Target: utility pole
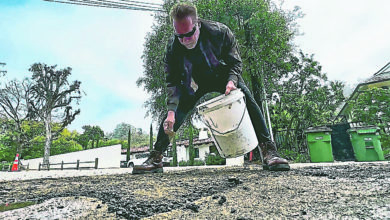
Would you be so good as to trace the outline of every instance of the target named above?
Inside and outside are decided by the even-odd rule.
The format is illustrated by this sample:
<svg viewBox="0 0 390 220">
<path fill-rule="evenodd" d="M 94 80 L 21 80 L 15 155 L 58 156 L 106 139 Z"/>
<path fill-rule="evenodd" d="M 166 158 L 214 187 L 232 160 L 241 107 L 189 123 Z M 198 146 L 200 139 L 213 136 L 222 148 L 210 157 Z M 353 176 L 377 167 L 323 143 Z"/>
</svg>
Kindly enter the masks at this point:
<svg viewBox="0 0 390 220">
<path fill-rule="evenodd" d="M 119 9 L 132 10 L 146 11 L 153 12 L 164 12 L 162 4 L 155 3 L 149 2 L 136 1 L 128 0 L 44 0 L 42 1 L 50 2 L 68 4 L 74 5 L 89 6 L 93 7 L 112 8 Z"/>
<path fill-rule="evenodd" d="M 1 70 L 0 68 L 0 76 L 2 75 L 6 75 L 4 74 L 8 72 L 5 70 Z M 4 67 L 6 64 L 7 63 L 4 63 L 0 62 L 0 66 Z"/>
<path fill-rule="evenodd" d="M 265 118 L 266 116 L 266 124 L 268 121 L 268 128 L 271 140 L 272 141 L 274 141 L 273 133 L 272 128 L 270 116 L 269 110 L 268 106 L 267 95 L 265 88 L 264 77 L 263 79 L 264 73 L 264 66 L 262 62 L 261 67 L 261 75 L 260 80 L 264 102 L 262 102 L 263 114 Z"/>
<path fill-rule="evenodd" d="M 272 128 L 270 116 L 268 105 L 267 96 L 267 94 L 263 85 L 263 90 L 264 98 L 265 108 L 267 116 L 267 120 L 269 127 L 268 127 L 269 129 L 270 137 L 273 142 L 274 140 Z"/>
</svg>

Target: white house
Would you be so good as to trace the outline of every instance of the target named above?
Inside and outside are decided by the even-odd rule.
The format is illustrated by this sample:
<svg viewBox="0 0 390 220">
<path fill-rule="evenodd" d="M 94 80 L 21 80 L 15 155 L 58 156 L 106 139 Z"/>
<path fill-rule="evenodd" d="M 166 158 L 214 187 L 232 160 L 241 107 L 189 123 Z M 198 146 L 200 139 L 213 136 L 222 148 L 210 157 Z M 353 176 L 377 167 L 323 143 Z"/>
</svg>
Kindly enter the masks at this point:
<svg viewBox="0 0 390 220">
<path fill-rule="evenodd" d="M 390 62 L 389 62 L 371 77 L 356 86 L 356 87 L 352 94 L 350 95 L 349 100 L 357 99 L 360 94 L 365 91 L 371 88 L 378 88 L 389 89 L 390 87 Z M 350 116 L 351 105 L 350 107 L 346 101 L 343 106 L 339 112 L 337 117 L 343 117 L 349 122 L 351 122 L 351 114 Z"/>
<path fill-rule="evenodd" d="M 196 137 L 193 142 L 193 144 L 195 151 L 195 159 L 198 160 L 205 160 L 208 153 L 210 153 L 210 148 L 216 147 L 211 139 L 211 138 L 200 140 Z M 188 139 L 183 141 L 178 141 L 176 142 L 177 152 L 177 158 L 178 162 L 181 161 L 188 161 L 190 157 L 189 154 L 189 143 Z M 144 153 L 149 151 L 149 146 L 142 146 L 144 147 L 132 148 L 130 149 L 131 155 L 130 154 L 130 159 L 135 159 L 135 155 Z M 165 157 L 172 157 L 172 144 L 168 145 L 168 149 L 164 154 Z M 122 161 L 126 160 L 126 157 L 127 149 L 122 149 L 122 158 L 121 156 Z"/>
<path fill-rule="evenodd" d="M 208 154 L 213 153 L 218 153 L 217 149 L 212 139 L 209 137 L 206 129 L 201 129 L 200 133 L 198 138 L 194 138 L 193 142 L 193 146 L 195 151 L 195 160 L 200 160 L 205 161 Z M 190 159 L 189 144 L 189 140 L 185 140 L 181 141 L 176 141 L 177 162 L 183 161 L 187 161 Z M 226 165 L 230 166 L 239 165 L 244 165 L 244 156 L 236 158 L 232 158 L 226 159 Z M 143 146 L 145 147 L 133 148 L 130 149 L 131 155 L 130 159 L 135 158 L 135 155 L 149 151 L 149 146 Z M 165 157 L 172 157 L 172 144 L 169 144 L 167 151 L 163 153 Z M 122 154 L 126 155 L 127 150 L 122 148 Z M 122 160 L 126 160 L 126 156 L 124 156 Z"/>
</svg>

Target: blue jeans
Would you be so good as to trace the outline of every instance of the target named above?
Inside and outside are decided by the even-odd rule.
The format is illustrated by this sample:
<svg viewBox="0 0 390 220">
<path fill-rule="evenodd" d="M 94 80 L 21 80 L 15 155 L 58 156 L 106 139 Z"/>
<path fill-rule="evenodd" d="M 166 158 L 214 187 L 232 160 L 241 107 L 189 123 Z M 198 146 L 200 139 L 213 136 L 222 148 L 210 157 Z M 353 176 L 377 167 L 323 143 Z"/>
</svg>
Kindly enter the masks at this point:
<svg viewBox="0 0 390 220">
<path fill-rule="evenodd" d="M 253 96 L 248 88 L 243 81 L 240 76 L 237 87 L 245 94 L 246 106 L 254 128 L 259 143 L 263 143 L 271 140 L 270 135 L 265 122 L 263 114 L 260 108 L 257 104 Z M 179 100 L 179 104 L 175 113 L 175 118 L 174 131 L 176 132 L 180 127 L 188 115 L 189 112 L 194 109 L 197 102 L 201 97 L 207 93 L 212 92 L 216 92 L 225 93 L 226 84 L 210 87 L 212 86 L 206 87 L 207 89 L 200 88 L 194 95 L 191 95 L 183 89 L 181 91 L 181 96 Z M 157 140 L 154 146 L 154 150 L 161 152 L 166 151 L 170 143 L 168 135 L 164 131 L 163 123 L 167 116 L 166 114 L 163 120 L 160 125 L 157 137 Z"/>
</svg>

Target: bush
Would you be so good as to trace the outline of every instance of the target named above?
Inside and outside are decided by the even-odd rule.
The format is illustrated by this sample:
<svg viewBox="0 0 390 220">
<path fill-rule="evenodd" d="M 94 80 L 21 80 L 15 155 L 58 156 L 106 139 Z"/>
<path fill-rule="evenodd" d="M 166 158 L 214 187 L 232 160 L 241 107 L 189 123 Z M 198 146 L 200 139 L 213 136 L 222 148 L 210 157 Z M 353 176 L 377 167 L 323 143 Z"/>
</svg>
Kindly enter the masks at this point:
<svg viewBox="0 0 390 220">
<path fill-rule="evenodd" d="M 194 160 L 194 162 L 193 166 L 201 166 L 205 165 L 205 162 L 202 160 Z"/>
<path fill-rule="evenodd" d="M 15 157 L 17 145 L 12 141 L 11 142 L 11 138 L 7 136 L 1 136 L 0 134 L 0 161 L 13 161 Z"/>
<path fill-rule="evenodd" d="M 179 161 L 179 165 L 180 167 L 185 166 L 189 166 L 189 161 Z"/>
<path fill-rule="evenodd" d="M 3 169 L 3 165 L 4 166 L 8 169 L 11 165 L 12 167 L 13 162 L 8 162 L 6 163 L 0 163 L 0 171 L 4 170 Z"/>
<path fill-rule="evenodd" d="M 206 157 L 206 165 L 225 165 L 226 163 L 226 159 L 221 157 L 219 154 L 207 154 Z"/>
<path fill-rule="evenodd" d="M 384 134 L 380 135 L 382 136 L 381 140 L 379 141 L 381 141 L 381 145 L 383 152 L 384 157 L 388 156 L 387 159 L 388 160 L 390 160 L 390 135 Z"/>
<path fill-rule="evenodd" d="M 280 156 L 290 161 L 293 161 L 295 163 L 303 163 L 311 161 L 307 153 L 303 154 L 293 151 L 289 150 L 280 150 Z"/>
<path fill-rule="evenodd" d="M 25 160 L 34 159 L 33 157 L 28 155 L 29 156 L 25 156 L 23 159 Z"/>
<path fill-rule="evenodd" d="M 202 160 L 194 160 L 194 161 L 193 165 L 191 165 L 190 161 L 180 161 L 179 164 L 180 167 L 189 166 L 201 166 L 205 165 L 205 162 Z M 173 162 L 171 162 L 170 165 L 173 166 Z"/>
<path fill-rule="evenodd" d="M 59 139 L 52 142 L 50 154 L 51 156 L 68 153 L 79 151 L 83 150 L 82 146 L 75 141 L 71 140 L 61 139 Z"/>
<path fill-rule="evenodd" d="M 127 148 L 127 140 L 126 143 L 124 141 L 116 139 L 109 139 L 111 140 L 108 140 L 104 141 L 106 140 L 99 141 L 99 147 L 111 146 L 114 145 L 121 144 L 122 149 L 123 148 Z"/>
<path fill-rule="evenodd" d="M 173 161 L 174 160 L 170 161 L 169 166 L 172 167 L 176 167 L 178 165 L 175 165 Z"/>
</svg>

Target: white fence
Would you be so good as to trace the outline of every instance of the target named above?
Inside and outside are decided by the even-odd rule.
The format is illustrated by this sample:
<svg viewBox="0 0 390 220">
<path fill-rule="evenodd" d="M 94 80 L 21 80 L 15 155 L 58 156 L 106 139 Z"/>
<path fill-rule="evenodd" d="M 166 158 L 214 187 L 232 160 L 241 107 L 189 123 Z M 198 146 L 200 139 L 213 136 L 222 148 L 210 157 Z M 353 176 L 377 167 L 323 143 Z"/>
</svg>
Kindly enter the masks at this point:
<svg viewBox="0 0 390 220">
<path fill-rule="evenodd" d="M 94 161 L 98 157 L 98 168 L 120 168 L 121 152 L 121 145 L 114 145 L 110 146 L 93 149 L 86 150 L 63 154 L 52 156 L 50 156 L 49 163 L 60 163 L 63 161 L 64 163 L 71 162 L 76 162 L 78 159 L 80 162 L 87 161 Z M 36 159 L 25 160 L 21 160 L 23 165 L 29 165 L 29 169 L 38 170 L 39 164 L 43 162 L 43 158 L 34 158 Z"/>
</svg>

